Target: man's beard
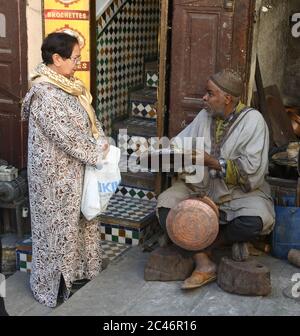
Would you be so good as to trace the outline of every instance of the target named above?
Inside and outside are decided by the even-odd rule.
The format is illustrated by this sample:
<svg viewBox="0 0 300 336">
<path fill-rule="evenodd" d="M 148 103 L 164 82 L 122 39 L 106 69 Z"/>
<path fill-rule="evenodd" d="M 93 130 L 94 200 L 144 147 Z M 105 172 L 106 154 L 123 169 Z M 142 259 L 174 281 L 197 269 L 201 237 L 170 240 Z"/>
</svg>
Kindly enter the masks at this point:
<svg viewBox="0 0 300 336">
<path fill-rule="evenodd" d="M 204 107 L 210 115 L 214 118 L 215 118 L 219 117 L 224 118 L 225 116 L 224 112 L 225 108 L 221 110 L 222 109 L 218 110 L 214 109 L 208 104 L 206 103 L 205 102 Z"/>
</svg>

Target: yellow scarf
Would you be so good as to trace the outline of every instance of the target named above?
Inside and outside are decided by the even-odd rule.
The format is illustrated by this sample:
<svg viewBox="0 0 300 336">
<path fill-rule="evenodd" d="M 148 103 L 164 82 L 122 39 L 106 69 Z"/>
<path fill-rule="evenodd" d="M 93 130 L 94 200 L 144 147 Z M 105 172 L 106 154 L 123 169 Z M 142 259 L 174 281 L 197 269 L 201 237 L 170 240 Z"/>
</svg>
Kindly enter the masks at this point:
<svg viewBox="0 0 300 336">
<path fill-rule="evenodd" d="M 219 143 L 223 135 L 227 122 L 228 124 L 228 119 L 223 120 L 225 119 L 218 117 L 216 119 L 216 142 Z M 234 113 L 238 114 L 239 113 L 247 106 L 240 101 L 235 109 Z"/>
<path fill-rule="evenodd" d="M 41 63 L 36 68 L 31 78 L 33 83 L 44 82 L 48 82 L 53 84 L 60 88 L 66 92 L 77 97 L 80 103 L 86 111 L 88 115 L 91 125 L 91 130 L 94 138 L 98 139 L 100 135 L 96 125 L 96 115 L 94 110 L 91 104 L 92 100 L 92 96 L 85 87 L 83 82 L 77 78 L 73 78 L 69 79 L 66 77 L 57 73 L 49 68 L 45 64 Z"/>
</svg>

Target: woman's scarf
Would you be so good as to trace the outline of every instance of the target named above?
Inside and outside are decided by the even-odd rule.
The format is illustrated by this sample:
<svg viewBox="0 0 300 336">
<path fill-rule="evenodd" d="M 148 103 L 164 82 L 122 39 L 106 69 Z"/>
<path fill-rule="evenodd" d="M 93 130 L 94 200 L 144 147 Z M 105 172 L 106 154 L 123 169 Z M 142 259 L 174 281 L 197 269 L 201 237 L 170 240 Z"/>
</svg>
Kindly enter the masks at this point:
<svg viewBox="0 0 300 336">
<path fill-rule="evenodd" d="M 100 135 L 96 123 L 96 115 L 94 110 L 91 104 L 92 100 L 92 97 L 88 90 L 85 87 L 83 82 L 77 78 L 73 78 L 69 79 L 66 77 L 57 73 L 49 68 L 45 64 L 41 63 L 36 68 L 31 78 L 33 85 L 37 83 L 44 82 L 48 82 L 53 84 L 68 93 L 72 95 L 77 96 L 80 103 L 83 107 L 87 113 L 91 124 L 91 130 L 94 138 L 98 139 Z"/>
</svg>

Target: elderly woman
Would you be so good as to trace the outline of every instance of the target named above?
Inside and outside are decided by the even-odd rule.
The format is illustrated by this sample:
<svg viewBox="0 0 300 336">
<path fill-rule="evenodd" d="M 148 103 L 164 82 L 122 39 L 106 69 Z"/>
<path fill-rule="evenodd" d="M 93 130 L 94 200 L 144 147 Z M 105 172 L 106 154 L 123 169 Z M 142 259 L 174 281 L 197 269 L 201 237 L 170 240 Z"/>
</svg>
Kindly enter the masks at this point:
<svg viewBox="0 0 300 336">
<path fill-rule="evenodd" d="M 41 303 L 54 308 L 57 304 L 58 293 L 60 292 L 65 300 L 69 297 L 72 284 L 75 280 L 92 279 L 101 271 L 102 263 L 102 252 L 100 242 L 100 236 L 97 221 L 88 222 L 80 217 L 80 205 L 85 164 L 94 166 L 101 165 L 101 161 L 107 153 L 109 145 L 101 145 L 104 135 L 91 104 L 91 97 L 85 88 L 82 82 L 74 77 L 76 66 L 80 59 L 80 47 L 78 41 L 75 37 L 65 33 L 52 33 L 46 37 L 41 48 L 43 61 L 36 69 L 33 78 L 32 87 L 25 97 L 22 110 L 23 118 L 29 120 L 28 153 L 28 175 L 31 217 L 33 256 L 30 283 L 34 297 Z"/>
</svg>

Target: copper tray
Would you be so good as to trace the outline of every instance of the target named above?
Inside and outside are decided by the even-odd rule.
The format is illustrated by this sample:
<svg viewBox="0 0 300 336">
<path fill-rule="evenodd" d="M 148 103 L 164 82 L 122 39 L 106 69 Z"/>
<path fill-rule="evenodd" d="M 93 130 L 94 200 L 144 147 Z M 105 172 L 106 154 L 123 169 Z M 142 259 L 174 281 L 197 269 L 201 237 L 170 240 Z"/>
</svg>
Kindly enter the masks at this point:
<svg viewBox="0 0 300 336">
<path fill-rule="evenodd" d="M 212 201 L 208 198 L 204 202 L 198 199 L 193 199 L 185 200 L 181 202 L 169 212 L 167 219 L 167 231 L 170 238 L 175 244 L 187 250 L 197 251 L 202 250 L 211 245 L 216 238 L 219 230 L 218 211 L 217 207 L 208 204 Z"/>
<path fill-rule="evenodd" d="M 297 167 L 297 159 L 289 159 L 288 154 L 286 151 L 285 152 L 281 152 L 275 153 L 272 157 L 272 161 L 279 165 L 295 167 Z"/>
</svg>

